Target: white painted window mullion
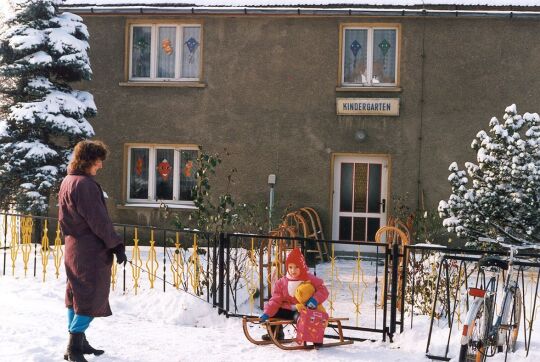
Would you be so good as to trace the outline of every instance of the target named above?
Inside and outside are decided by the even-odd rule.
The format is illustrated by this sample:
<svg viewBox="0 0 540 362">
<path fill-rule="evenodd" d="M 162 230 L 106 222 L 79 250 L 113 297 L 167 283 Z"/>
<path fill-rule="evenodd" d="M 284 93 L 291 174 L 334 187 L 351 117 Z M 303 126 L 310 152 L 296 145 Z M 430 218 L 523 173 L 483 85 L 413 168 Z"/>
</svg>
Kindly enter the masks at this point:
<svg viewBox="0 0 540 362">
<path fill-rule="evenodd" d="M 176 26 L 176 50 L 175 75 L 175 79 L 177 79 L 181 78 L 181 73 L 182 47 L 183 27 L 181 26 Z"/>
<path fill-rule="evenodd" d="M 374 33 L 374 29 L 369 27 L 368 32 L 368 42 L 367 47 L 368 45 L 367 54 L 367 82 L 370 87 L 372 85 L 373 67 L 373 51 Z"/>
<path fill-rule="evenodd" d="M 179 48 L 179 57 L 178 61 L 179 65 L 179 79 L 182 79 L 183 77 L 182 71 L 183 65 L 183 54 L 184 50 L 183 47 L 184 29 L 184 25 L 180 26 Z"/>
<path fill-rule="evenodd" d="M 180 169 L 181 161 L 180 163 L 181 153 L 181 149 L 174 149 L 174 153 L 173 174 L 173 200 L 175 201 L 179 200 L 179 192 L 180 186 L 179 188 L 181 170 Z"/>
<path fill-rule="evenodd" d="M 130 195 L 131 175 L 131 169 L 133 169 L 131 155 L 132 151 L 130 146 L 127 150 L 128 153 L 127 158 L 127 163 L 128 167 L 127 174 L 127 183 L 126 187 L 127 187 L 126 193 L 127 197 L 126 199 L 128 200 L 130 199 Z"/>
<path fill-rule="evenodd" d="M 132 24 L 130 27 L 129 46 L 129 58 L 128 65 L 129 63 L 128 75 L 128 79 L 131 79 L 132 77 L 133 55 L 133 39 L 134 27 Z"/>
<path fill-rule="evenodd" d="M 151 43 L 150 64 L 150 79 L 156 79 L 157 69 L 156 71 L 157 65 L 157 26 L 152 24 L 151 29 Z"/>
<path fill-rule="evenodd" d="M 340 84 L 344 84 L 345 80 L 345 71 L 346 73 L 345 66 L 346 46 L 346 40 L 345 42 L 346 36 L 346 31 L 349 29 L 344 27 L 342 30 L 343 32 L 341 36 L 342 42 L 342 48 L 341 67 L 341 77 Z"/>
<path fill-rule="evenodd" d="M 156 200 L 155 193 L 155 185 L 156 183 L 155 178 L 156 158 L 156 152 L 155 148 L 151 147 L 153 148 L 149 148 L 149 159 L 150 157 L 149 164 L 149 183 L 148 181 L 149 187 L 149 200 L 154 201 Z"/>
</svg>

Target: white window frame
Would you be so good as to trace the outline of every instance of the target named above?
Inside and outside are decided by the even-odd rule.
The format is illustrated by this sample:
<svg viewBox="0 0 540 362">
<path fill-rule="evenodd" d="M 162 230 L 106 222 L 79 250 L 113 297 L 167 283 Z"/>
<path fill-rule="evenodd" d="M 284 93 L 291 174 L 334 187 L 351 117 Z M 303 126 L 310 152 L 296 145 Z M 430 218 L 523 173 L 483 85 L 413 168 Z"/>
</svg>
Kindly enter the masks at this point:
<svg viewBox="0 0 540 362">
<path fill-rule="evenodd" d="M 127 173 L 126 196 L 127 205 L 138 204 L 148 204 L 148 206 L 156 206 L 160 203 L 176 205 L 194 206 L 194 201 L 179 200 L 180 190 L 179 173 L 176 171 L 180 169 L 180 159 L 181 151 L 199 151 L 198 146 L 184 146 L 158 145 L 133 144 L 127 146 Z M 173 199 L 169 200 L 157 199 L 155 195 L 156 177 L 156 153 L 157 149 L 170 149 L 174 150 L 173 174 Z M 131 172 L 132 165 L 131 154 L 131 149 L 149 149 L 148 176 L 148 199 L 138 199 L 130 198 Z"/>
<path fill-rule="evenodd" d="M 199 27 L 199 57 L 202 57 L 202 25 L 197 23 L 185 23 L 181 24 L 173 23 L 134 23 L 130 24 L 129 35 L 129 43 L 128 78 L 130 81 L 143 82 L 168 82 L 172 81 L 179 82 L 188 82 L 199 81 L 201 76 L 201 69 L 202 63 L 199 58 L 198 71 L 198 76 L 193 78 L 181 77 L 183 53 L 183 40 L 184 28 L 189 27 Z M 175 77 L 171 78 L 157 78 L 158 57 L 156 45 L 158 40 L 158 29 L 161 27 L 176 27 L 175 56 Z M 134 27 L 151 27 L 150 73 L 150 77 L 134 77 L 132 74 L 133 50 L 133 37 Z"/>
<path fill-rule="evenodd" d="M 343 25 L 340 36 L 341 38 L 341 49 L 340 69 L 341 76 L 340 83 L 345 87 L 393 87 L 397 86 L 399 82 L 398 78 L 399 60 L 400 48 L 399 50 L 400 38 L 400 26 L 387 26 L 379 25 L 375 26 L 357 25 Z M 396 30 L 396 36 L 395 67 L 394 71 L 395 77 L 395 82 L 391 83 L 372 83 L 373 77 L 373 52 L 374 30 Z M 366 79 L 368 79 L 368 83 L 355 83 L 345 82 L 345 57 L 346 51 L 345 34 L 347 30 L 367 30 L 367 60 Z"/>
</svg>

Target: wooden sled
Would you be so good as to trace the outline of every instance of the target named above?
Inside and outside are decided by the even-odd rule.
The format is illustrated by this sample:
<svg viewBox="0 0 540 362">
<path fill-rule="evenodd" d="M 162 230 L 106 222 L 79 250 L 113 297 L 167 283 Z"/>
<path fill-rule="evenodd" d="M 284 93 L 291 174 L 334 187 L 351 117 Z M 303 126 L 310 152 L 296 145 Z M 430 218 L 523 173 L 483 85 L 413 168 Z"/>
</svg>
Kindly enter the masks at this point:
<svg viewBox="0 0 540 362">
<path fill-rule="evenodd" d="M 273 329 L 270 327 L 280 325 L 284 327 L 291 324 L 296 329 L 295 321 L 271 318 L 266 322 L 261 322 L 258 317 L 243 317 L 243 330 L 246 337 L 249 341 L 257 345 L 264 345 L 273 344 L 284 350 L 305 350 L 332 347 L 342 345 L 352 344 L 353 340 L 345 340 L 343 337 L 343 332 L 341 324 L 341 321 L 349 319 L 347 318 L 329 318 L 329 324 L 336 324 L 339 338 L 339 342 L 324 343 L 316 345 L 304 343 L 300 344 L 296 343 L 295 338 L 291 339 L 277 340 L 277 328 Z M 248 323 L 265 325 L 270 339 L 269 341 L 255 339 L 250 335 L 249 330 Z"/>
</svg>

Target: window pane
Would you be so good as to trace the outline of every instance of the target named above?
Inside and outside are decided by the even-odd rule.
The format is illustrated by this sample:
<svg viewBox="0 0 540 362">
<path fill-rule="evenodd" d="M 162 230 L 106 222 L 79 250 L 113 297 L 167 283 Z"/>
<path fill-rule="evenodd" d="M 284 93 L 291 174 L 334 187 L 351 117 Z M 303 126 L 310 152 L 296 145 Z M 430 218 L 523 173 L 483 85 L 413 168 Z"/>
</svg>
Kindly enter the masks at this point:
<svg viewBox="0 0 540 362">
<path fill-rule="evenodd" d="M 392 30 L 374 30 L 373 55 L 373 77 L 372 82 L 373 84 L 380 83 L 395 83 L 396 47 L 396 29 Z"/>
<path fill-rule="evenodd" d="M 367 241 L 375 241 L 375 235 L 378 230 L 380 227 L 380 219 L 378 218 L 368 218 L 367 227 Z"/>
<path fill-rule="evenodd" d="M 197 151 L 193 150 L 181 150 L 180 190 L 180 195 L 179 199 L 185 201 L 192 201 L 194 198 L 193 189 L 196 184 L 196 172 L 195 165 L 198 153 Z"/>
<path fill-rule="evenodd" d="M 174 78 L 175 76 L 176 40 L 176 27 L 159 27 L 158 36 L 159 37 L 157 47 L 158 60 L 157 67 L 157 78 Z"/>
<path fill-rule="evenodd" d="M 351 240 L 351 234 L 352 218 L 350 217 L 340 217 L 339 220 L 339 240 Z"/>
<path fill-rule="evenodd" d="M 348 212 L 352 211 L 352 195 L 353 179 L 352 181 L 353 163 L 342 163 L 341 166 L 340 194 L 340 211 L 344 212 Z"/>
<path fill-rule="evenodd" d="M 148 199 L 148 190 L 149 168 L 149 150 L 141 148 L 132 148 L 130 151 L 130 173 L 129 198 L 134 199 Z"/>
<path fill-rule="evenodd" d="M 353 239 L 355 241 L 366 241 L 366 219 L 364 218 L 354 218 Z"/>
<path fill-rule="evenodd" d="M 355 176 L 354 199 L 354 212 L 366 212 L 367 186 L 367 163 L 355 163 Z"/>
<path fill-rule="evenodd" d="M 369 164 L 369 174 L 368 207 L 368 212 L 373 213 L 381 213 L 381 174 L 382 164 Z"/>
<path fill-rule="evenodd" d="M 345 29 L 344 46 L 343 52 L 344 56 L 344 68 L 343 70 L 345 83 L 356 83 L 358 84 L 367 83 L 366 71 L 367 69 L 367 29 Z"/>
<path fill-rule="evenodd" d="M 200 46 L 200 27 L 183 27 L 183 38 L 182 61 L 182 78 L 199 78 L 199 68 Z"/>
<path fill-rule="evenodd" d="M 161 200 L 173 200 L 173 178 L 174 150 L 170 149 L 157 149 L 156 152 L 156 189 L 155 191 L 156 199 Z"/>
<path fill-rule="evenodd" d="M 150 65 L 151 43 L 151 27 L 147 26 L 143 27 L 137 26 L 133 28 L 132 53 L 132 77 L 150 77 Z"/>
</svg>

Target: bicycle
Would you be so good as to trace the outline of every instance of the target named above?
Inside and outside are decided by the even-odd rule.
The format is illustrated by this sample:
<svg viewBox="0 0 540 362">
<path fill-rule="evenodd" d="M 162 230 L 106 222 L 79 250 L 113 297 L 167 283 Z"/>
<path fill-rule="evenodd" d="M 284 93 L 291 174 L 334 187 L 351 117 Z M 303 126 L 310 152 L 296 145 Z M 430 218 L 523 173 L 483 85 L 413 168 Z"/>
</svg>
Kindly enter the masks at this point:
<svg viewBox="0 0 540 362">
<path fill-rule="evenodd" d="M 518 247 L 510 246 L 510 255 L 507 261 L 497 256 L 489 256 L 481 258 L 478 263 L 480 269 L 490 274 L 489 280 L 484 289 L 476 288 L 469 288 L 468 294 L 474 298 L 466 317 L 462 332 L 459 362 L 480 362 L 485 361 L 487 357 L 492 357 L 498 352 L 502 352 L 506 346 L 505 353 L 514 352 L 519 331 L 522 303 L 522 295 L 517 280 L 512 280 L 513 272 L 514 256 L 517 252 Z M 504 284 L 502 307 L 495 319 L 497 276 L 501 270 L 508 270 Z"/>
</svg>

